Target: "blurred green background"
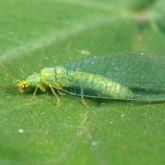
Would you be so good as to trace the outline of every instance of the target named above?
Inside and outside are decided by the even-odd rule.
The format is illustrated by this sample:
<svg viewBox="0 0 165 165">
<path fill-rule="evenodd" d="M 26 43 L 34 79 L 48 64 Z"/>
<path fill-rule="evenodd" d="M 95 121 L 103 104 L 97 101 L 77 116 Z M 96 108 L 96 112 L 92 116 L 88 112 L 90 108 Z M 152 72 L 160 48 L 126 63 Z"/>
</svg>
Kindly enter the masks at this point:
<svg viewBox="0 0 165 165">
<path fill-rule="evenodd" d="M 39 94 L 36 99 L 31 100 L 31 94 L 21 95 L 17 89 L 13 87 L 13 80 L 24 78 L 35 71 L 39 72 L 43 67 L 69 63 L 90 57 L 106 55 L 116 52 L 135 52 L 140 51 L 154 53 L 160 56 L 165 56 L 165 20 L 164 0 L 66 0 L 0 0 L 0 165 L 53 165 L 57 164 L 62 165 L 105 165 L 114 164 L 121 165 L 125 164 L 130 165 L 161 165 L 165 164 L 165 146 L 164 142 L 165 134 L 165 103 L 149 104 L 121 101 L 86 99 L 90 107 L 84 108 L 79 97 L 66 95 L 61 97 L 61 105 L 57 107 L 55 104 L 55 98 L 51 95 Z"/>
</svg>

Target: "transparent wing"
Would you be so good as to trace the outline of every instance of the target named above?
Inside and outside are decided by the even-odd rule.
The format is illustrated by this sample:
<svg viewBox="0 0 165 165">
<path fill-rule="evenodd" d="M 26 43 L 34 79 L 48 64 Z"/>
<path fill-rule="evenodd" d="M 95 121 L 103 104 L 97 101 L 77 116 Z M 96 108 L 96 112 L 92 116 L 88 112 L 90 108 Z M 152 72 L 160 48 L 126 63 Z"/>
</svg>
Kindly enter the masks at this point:
<svg viewBox="0 0 165 165">
<path fill-rule="evenodd" d="M 135 96 L 133 99 L 151 101 L 160 101 L 165 100 L 165 58 L 161 57 L 153 56 L 142 53 L 127 53 L 123 54 L 115 54 L 107 56 L 101 57 L 95 57 L 81 61 L 76 63 L 64 65 L 68 70 L 81 71 L 81 72 L 97 74 L 103 76 L 121 84 L 129 88 L 133 92 Z M 89 89 L 83 89 L 83 95 L 87 97 L 91 97 L 106 98 L 112 99 L 111 97 L 107 97 Z M 67 88 L 62 88 L 65 92 L 76 95 L 81 95 L 80 88 L 79 84 L 75 84 L 74 86 Z M 119 98 L 114 98 L 117 99 Z"/>
</svg>

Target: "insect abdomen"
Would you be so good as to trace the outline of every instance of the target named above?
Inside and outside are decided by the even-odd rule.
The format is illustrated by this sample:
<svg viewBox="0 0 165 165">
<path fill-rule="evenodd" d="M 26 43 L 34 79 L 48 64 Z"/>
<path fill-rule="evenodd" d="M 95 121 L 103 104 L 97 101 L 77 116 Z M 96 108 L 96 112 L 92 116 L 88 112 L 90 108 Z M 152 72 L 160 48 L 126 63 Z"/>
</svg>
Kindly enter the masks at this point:
<svg viewBox="0 0 165 165">
<path fill-rule="evenodd" d="M 131 90 L 128 88 L 116 82 L 115 82 L 108 78 L 106 78 L 102 76 L 95 74 L 90 73 L 86 73 L 75 71 L 68 71 L 68 74 L 67 74 L 69 81 L 73 83 L 73 85 L 75 84 L 79 84 L 82 89 L 85 88 L 93 90 L 103 95 L 112 97 L 117 98 L 131 98 L 134 96 Z"/>
</svg>

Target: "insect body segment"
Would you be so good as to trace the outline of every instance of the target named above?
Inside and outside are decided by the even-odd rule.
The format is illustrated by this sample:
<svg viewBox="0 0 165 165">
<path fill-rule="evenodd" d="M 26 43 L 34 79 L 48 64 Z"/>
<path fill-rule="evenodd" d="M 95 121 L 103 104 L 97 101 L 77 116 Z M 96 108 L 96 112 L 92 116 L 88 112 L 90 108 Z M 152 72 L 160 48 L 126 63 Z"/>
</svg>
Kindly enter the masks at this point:
<svg viewBox="0 0 165 165">
<path fill-rule="evenodd" d="M 68 80 L 74 84 L 79 84 L 79 86 L 83 89 L 91 89 L 105 96 L 113 97 L 115 98 L 119 98 L 121 99 L 133 97 L 133 93 L 126 87 L 120 84 L 115 82 L 108 78 L 106 78 L 102 76 L 95 74 L 89 73 L 85 73 L 77 71 L 69 71 L 68 76 Z"/>
</svg>

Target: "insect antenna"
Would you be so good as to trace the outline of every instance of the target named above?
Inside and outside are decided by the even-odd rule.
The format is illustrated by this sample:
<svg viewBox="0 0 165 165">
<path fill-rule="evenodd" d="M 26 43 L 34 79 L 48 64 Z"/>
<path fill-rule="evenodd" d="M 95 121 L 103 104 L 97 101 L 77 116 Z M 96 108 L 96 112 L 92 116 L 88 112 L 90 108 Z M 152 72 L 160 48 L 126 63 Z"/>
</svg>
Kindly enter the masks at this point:
<svg viewBox="0 0 165 165">
<path fill-rule="evenodd" d="M 16 85 L 19 80 L 14 76 L 13 77 L 13 73 L 12 75 L 7 68 L 5 68 L 0 62 L 0 69 L 1 73 L 0 71 L 1 76 L 0 77 L 3 81 L 1 81 L 0 85 L 0 89 L 3 90 L 5 90 L 5 92 L 11 92 L 11 90 L 13 94 L 15 93 L 15 89 Z M 7 77 L 10 81 L 10 83 L 6 83 L 7 81 Z M 2 78 L 4 77 L 3 74 L 4 74 L 6 78 Z"/>
<path fill-rule="evenodd" d="M 15 78 L 5 67 L 0 64 L 0 66 L 3 71 L 6 75 L 8 77 L 14 81 L 14 82 L 19 80 Z"/>
</svg>

